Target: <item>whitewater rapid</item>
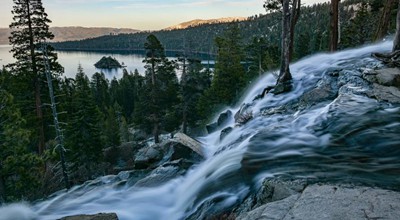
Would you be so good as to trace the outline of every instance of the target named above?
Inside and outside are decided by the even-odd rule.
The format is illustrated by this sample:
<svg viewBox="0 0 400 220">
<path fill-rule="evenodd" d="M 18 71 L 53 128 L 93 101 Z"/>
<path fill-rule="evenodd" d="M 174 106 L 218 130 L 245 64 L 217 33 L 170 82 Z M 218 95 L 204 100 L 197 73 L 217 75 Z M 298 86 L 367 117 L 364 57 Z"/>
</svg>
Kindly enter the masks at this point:
<svg viewBox="0 0 400 220">
<path fill-rule="evenodd" d="M 380 106 L 375 100 L 360 96 L 344 97 L 344 95 L 334 100 L 326 102 L 309 109 L 266 116 L 262 114 L 264 110 L 284 105 L 298 99 L 306 91 L 315 86 L 328 70 L 350 69 L 364 67 L 370 63 L 378 63 L 369 56 L 373 52 L 388 52 L 391 48 L 392 42 L 388 41 L 377 44 L 330 54 L 322 53 L 305 58 L 289 66 L 293 75 L 294 86 L 291 92 L 279 95 L 267 94 L 264 98 L 257 101 L 252 101 L 267 86 L 274 85 L 276 80 L 273 75 L 267 73 L 250 86 L 236 106 L 225 109 L 236 113 L 243 103 L 251 104 L 252 120 L 242 126 L 235 126 L 232 118 L 227 126 L 235 128 L 221 142 L 220 137 L 220 130 L 199 139 L 204 143 L 207 159 L 187 172 L 184 176 L 174 179 L 161 186 L 150 188 L 141 188 L 120 184 L 128 177 L 122 173 L 116 176 L 105 176 L 73 188 L 68 192 L 60 191 L 48 199 L 32 204 L 16 204 L 0 209 L 0 220 L 5 219 L 13 213 L 24 213 L 28 216 L 20 219 L 33 219 L 32 216 L 38 219 L 48 220 L 78 214 L 93 214 L 103 212 L 115 212 L 121 220 L 152 220 L 163 219 L 174 220 L 183 219 L 195 211 L 201 204 L 214 198 L 219 198 L 216 208 L 228 207 L 243 199 L 259 180 L 266 177 L 281 177 L 321 179 L 325 178 L 342 180 L 342 176 L 352 172 L 373 173 L 375 165 L 355 164 L 350 163 L 353 152 L 347 148 L 347 139 L 342 141 L 338 135 L 340 124 L 330 124 L 331 120 L 341 122 L 341 114 L 347 116 L 348 123 L 357 124 L 349 119 L 370 114 L 382 116 L 391 112 L 398 114 L 399 109 L 391 106 Z M 357 133 L 363 137 L 373 130 Z M 337 150 L 331 150 L 333 141 L 338 146 Z M 363 179 L 355 174 L 353 180 Z M 321 163 L 324 159 L 331 163 Z M 342 109 L 349 109 L 342 113 Z"/>
</svg>

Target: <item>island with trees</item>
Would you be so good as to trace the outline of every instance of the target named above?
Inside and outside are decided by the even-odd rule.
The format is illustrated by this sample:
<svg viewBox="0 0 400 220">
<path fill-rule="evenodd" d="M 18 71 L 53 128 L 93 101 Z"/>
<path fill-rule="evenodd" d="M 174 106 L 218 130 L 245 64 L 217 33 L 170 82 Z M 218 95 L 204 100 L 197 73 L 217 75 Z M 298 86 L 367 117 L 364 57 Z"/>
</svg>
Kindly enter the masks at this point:
<svg viewBox="0 0 400 220">
<path fill-rule="evenodd" d="M 107 56 L 103 56 L 98 62 L 94 64 L 95 67 L 99 69 L 116 69 L 124 67 L 114 58 L 110 56 L 106 57 Z"/>
</svg>

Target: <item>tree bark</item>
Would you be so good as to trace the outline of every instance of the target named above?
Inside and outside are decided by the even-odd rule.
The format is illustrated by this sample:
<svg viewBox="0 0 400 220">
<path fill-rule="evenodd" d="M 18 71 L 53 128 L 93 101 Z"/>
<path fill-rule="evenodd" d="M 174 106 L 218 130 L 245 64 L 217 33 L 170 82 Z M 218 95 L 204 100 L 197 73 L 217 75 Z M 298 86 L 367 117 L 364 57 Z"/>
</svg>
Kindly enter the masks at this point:
<svg viewBox="0 0 400 220">
<path fill-rule="evenodd" d="M 341 0 L 331 0 L 331 13 L 330 11 L 331 19 L 330 28 L 331 32 L 330 41 L 330 51 L 336 51 L 338 47 L 339 35 L 339 25 L 338 27 L 339 19 L 339 1 Z"/>
<path fill-rule="evenodd" d="M 381 16 L 379 25 L 377 31 L 375 35 L 375 39 L 376 41 L 382 39 L 388 33 L 389 23 L 391 15 L 391 11 L 395 6 L 396 0 L 387 0 L 385 5 Z"/>
<path fill-rule="evenodd" d="M 281 65 L 279 77 L 277 83 L 277 84 L 286 82 L 291 80 L 292 78 L 289 67 L 290 59 L 290 15 L 289 4 L 290 0 L 283 0 L 282 7 L 283 5 L 282 20 L 282 44 L 281 61 Z"/>
<path fill-rule="evenodd" d="M 3 176 L 0 175 L 0 205 L 5 202 L 6 198 L 5 182 Z"/>
<path fill-rule="evenodd" d="M 293 0 L 292 11 L 290 19 L 290 37 L 289 56 L 289 60 L 291 61 L 293 57 L 294 49 L 294 39 L 295 27 L 297 23 L 298 19 L 300 15 L 301 0 Z"/>
<path fill-rule="evenodd" d="M 38 130 L 39 134 L 38 151 L 39 155 L 42 155 L 44 151 L 45 139 L 44 127 L 43 118 L 42 105 L 40 93 L 41 88 L 40 90 L 39 74 L 38 72 L 36 63 L 35 46 L 31 16 L 30 6 L 29 1 L 26 1 L 27 12 L 28 24 L 29 35 L 30 55 L 32 64 L 33 78 L 35 100 L 35 104 L 36 112 L 38 123 Z"/>
<path fill-rule="evenodd" d="M 154 123 L 153 131 L 154 139 L 155 143 L 159 143 L 160 142 L 159 139 L 159 125 L 157 121 L 156 123 Z"/>
<path fill-rule="evenodd" d="M 396 33 L 393 44 L 393 52 L 399 50 L 400 50 L 400 0 L 398 0 L 398 6 L 396 22 L 397 22 L 396 25 Z"/>
</svg>

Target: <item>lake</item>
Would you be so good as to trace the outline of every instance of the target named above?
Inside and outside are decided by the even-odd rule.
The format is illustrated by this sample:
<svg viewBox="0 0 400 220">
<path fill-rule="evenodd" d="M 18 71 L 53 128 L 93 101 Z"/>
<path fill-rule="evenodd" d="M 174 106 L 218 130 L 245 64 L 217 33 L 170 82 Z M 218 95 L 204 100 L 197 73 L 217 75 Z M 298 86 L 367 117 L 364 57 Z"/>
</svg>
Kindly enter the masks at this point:
<svg viewBox="0 0 400 220">
<path fill-rule="evenodd" d="M 65 71 L 64 76 L 74 78 L 79 64 L 83 67 L 85 73 L 90 79 L 93 74 L 97 72 L 101 72 L 105 73 L 106 78 L 111 79 L 115 76 L 117 78 L 121 78 L 122 76 L 123 69 L 103 70 L 98 69 L 93 66 L 98 61 L 104 56 L 110 56 L 115 58 L 121 63 L 123 62 L 129 72 L 138 69 L 139 73 L 143 75 L 145 70 L 143 61 L 144 57 L 144 54 L 138 54 L 123 52 L 94 52 L 72 51 L 57 51 L 58 55 L 58 60 L 60 64 L 64 67 Z M 6 65 L 15 61 L 10 52 L 12 46 L 6 45 L 0 45 L 0 67 Z M 170 59 L 174 57 L 169 57 Z"/>
</svg>

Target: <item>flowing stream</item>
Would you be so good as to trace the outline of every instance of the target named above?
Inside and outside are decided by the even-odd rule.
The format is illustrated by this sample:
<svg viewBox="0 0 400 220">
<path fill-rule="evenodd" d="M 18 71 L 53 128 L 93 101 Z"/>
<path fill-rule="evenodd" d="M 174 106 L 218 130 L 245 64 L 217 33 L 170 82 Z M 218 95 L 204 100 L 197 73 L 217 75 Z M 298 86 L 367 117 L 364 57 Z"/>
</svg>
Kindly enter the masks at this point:
<svg viewBox="0 0 400 220">
<path fill-rule="evenodd" d="M 318 54 L 299 61 L 290 66 L 294 81 L 294 87 L 291 92 L 279 95 L 268 94 L 262 99 L 253 101 L 254 97 L 261 93 L 266 86 L 274 85 L 276 81 L 272 74 L 266 74 L 248 89 L 237 106 L 228 110 L 235 113 L 243 103 L 247 103 L 254 118 L 241 126 L 235 126 L 233 117 L 227 126 L 232 126 L 233 130 L 220 142 L 220 130 L 199 139 L 204 143 L 207 159 L 189 170 L 186 175 L 172 180 L 158 187 L 148 188 L 137 188 L 120 182 L 127 178 L 124 172 L 116 176 L 105 176 L 75 187 L 68 192 L 61 191 L 46 200 L 29 205 L 13 205 L 0 210 L 5 214 L 14 212 L 25 213 L 30 217 L 35 216 L 39 219 L 53 219 L 76 214 L 92 214 L 102 212 L 116 212 L 121 220 L 130 220 L 183 219 L 195 211 L 203 203 L 210 200 L 219 201 L 214 204 L 215 209 L 228 207 L 244 198 L 252 188 L 264 178 L 305 179 L 311 182 L 345 182 L 383 187 L 399 187 L 400 183 L 400 107 L 385 103 L 381 103 L 360 94 L 365 90 L 362 85 L 338 83 L 339 93 L 333 98 L 311 106 L 292 108 L 301 96 L 315 86 L 327 73 L 338 71 L 351 72 L 367 67 L 372 67 L 380 64 L 370 57 L 371 52 L 388 52 L 393 42 L 385 42 L 332 54 Z"/>
</svg>

